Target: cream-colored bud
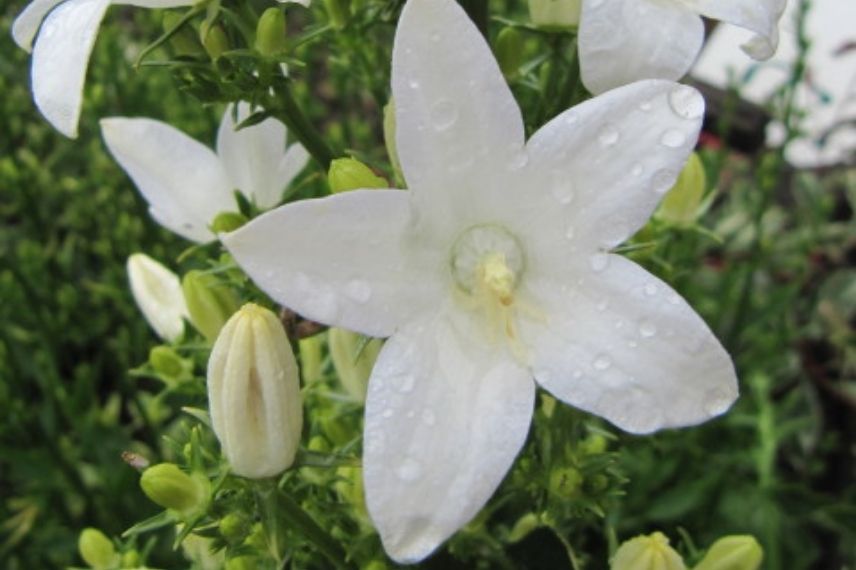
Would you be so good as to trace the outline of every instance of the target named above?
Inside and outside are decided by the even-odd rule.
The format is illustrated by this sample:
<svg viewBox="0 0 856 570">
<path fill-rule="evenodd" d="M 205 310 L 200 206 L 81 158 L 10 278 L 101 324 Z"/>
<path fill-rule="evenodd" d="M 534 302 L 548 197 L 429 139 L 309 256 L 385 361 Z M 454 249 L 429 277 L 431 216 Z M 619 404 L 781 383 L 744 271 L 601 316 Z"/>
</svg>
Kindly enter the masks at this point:
<svg viewBox="0 0 856 570">
<path fill-rule="evenodd" d="M 752 535 L 735 535 L 721 538 L 714 543 L 699 564 L 695 566 L 693 570 L 756 570 L 760 568 L 763 557 L 763 551 L 757 540 Z"/>
<path fill-rule="evenodd" d="M 188 317 L 188 313 L 178 276 L 157 261 L 142 253 L 136 253 L 129 257 L 126 265 L 132 294 L 145 319 L 156 333 L 164 340 L 173 341 L 181 335 L 184 327 L 183 319 Z"/>
<path fill-rule="evenodd" d="M 669 544 L 668 538 L 660 532 L 655 532 L 650 535 L 637 536 L 621 544 L 615 553 L 610 564 L 610 570 L 687 570 L 681 557 Z"/>
<path fill-rule="evenodd" d="M 296 361 L 281 322 L 273 312 L 254 304 L 246 304 L 227 321 L 215 343 L 209 360 L 207 376 L 211 421 L 225 456 L 236 474 L 250 478 L 263 478 L 279 474 L 292 464 L 299 444 L 302 424 L 302 409 Z"/>
</svg>

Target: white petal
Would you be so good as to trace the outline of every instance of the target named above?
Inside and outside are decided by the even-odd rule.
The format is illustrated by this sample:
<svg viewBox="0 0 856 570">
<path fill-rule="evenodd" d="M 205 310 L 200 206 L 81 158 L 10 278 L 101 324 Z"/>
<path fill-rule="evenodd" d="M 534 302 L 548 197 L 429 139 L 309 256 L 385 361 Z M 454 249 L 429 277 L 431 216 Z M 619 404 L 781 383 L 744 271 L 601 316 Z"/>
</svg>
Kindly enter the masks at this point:
<svg viewBox="0 0 856 570">
<path fill-rule="evenodd" d="M 584 0 L 579 31 L 579 52 L 582 81 L 588 90 L 596 94 L 642 79 L 679 79 L 688 72 L 702 46 L 704 31 L 701 18 L 688 7 L 677 2 L 660 2 L 652 0 Z"/>
<path fill-rule="evenodd" d="M 743 46 L 744 51 L 755 59 L 768 59 L 775 53 L 778 43 L 778 22 L 785 9 L 787 0 L 757 0 L 750 2 L 743 0 L 683 0 L 704 16 L 739 26 L 753 32 L 757 35 L 749 42 Z"/>
<path fill-rule="evenodd" d="M 178 276 L 157 261 L 142 253 L 135 253 L 128 258 L 127 269 L 131 290 L 137 304 L 152 329 L 164 340 L 173 341 L 180 336 L 184 328 L 183 319 L 189 317 Z"/>
<path fill-rule="evenodd" d="M 444 257 L 413 239 L 409 192 L 397 190 L 358 190 L 320 199 L 299 201 L 264 214 L 238 230 L 220 237 L 237 262 L 264 291 L 278 302 L 313 320 L 379 337 L 391 335 L 399 325 L 436 306 L 443 285 L 438 277 L 444 270 Z"/>
<path fill-rule="evenodd" d="M 109 4 L 109 0 L 68 0 L 55 8 L 44 20 L 34 46 L 32 58 L 32 88 L 35 102 L 44 117 L 58 130 L 65 135 L 73 138 L 77 136 L 77 128 L 82 102 L 84 84 L 88 62 L 100 23 Z"/>
<path fill-rule="evenodd" d="M 129 5 L 146 8 L 162 9 L 165 8 L 173 8 L 193 5 L 196 0 L 112 0 L 111 4 L 124 5 Z"/>
<path fill-rule="evenodd" d="M 311 3 L 311 0 L 277 0 L 278 2 L 283 3 L 294 3 L 299 4 L 305 7 L 309 7 Z"/>
<path fill-rule="evenodd" d="M 734 368 L 730 358 L 704 322 L 681 297 L 666 284 L 625 258 L 611 254 L 600 273 L 589 272 L 571 281 L 567 276 L 559 276 L 553 281 L 544 280 L 530 285 L 535 302 L 547 318 L 547 322 L 523 321 L 520 334 L 529 344 L 533 372 L 539 384 L 567 403 L 605 418 L 624 430 L 635 433 L 647 433 L 663 428 L 697 424 L 725 412 L 736 399 L 738 391 Z"/>
<path fill-rule="evenodd" d="M 33 0 L 16 18 L 13 23 L 12 32 L 13 38 L 17 45 L 28 52 L 32 50 L 32 43 L 41 24 L 46 15 L 56 6 L 66 0 Z"/>
<path fill-rule="evenodd" d="M 429 225 L 453 223 L 471 215 L 475 204 L 489 200 L 494 194 L 505 190 L 509 174 L 525 164 L 523 124 L 518 107 L 485 40 L 460 6 L 452 0 L 411 0 L 405 4 L 398 26 L 393 50 L 392 87 L 396 107 L 397 150 L 408 187 L 414 192 L 418 210 Z"/>
<path fill-rule="evenodd" d="M 530 246 L 533 268 L 542 261 L 548 265 L 565 265 L 574 258 L 588 264 L 588 255 L 617 246 L 644 225 L 665 193 L 675 181 L 696 141 L 704 113 L 704 100 L 695 89 L 666 81 L 648 80 L 622 87 L 601 95 L 561 114 L 534 134 L 527 145 L 530 160 L 527 171 L 530 184 L 525 190 L 525 200 L 518 200 L 516 224 Z"/>
<path fill-rule="evenodd" d="M 233 186 L 252 199 L 262 208 L 269 208 L 280 202 L 284 189 L 305 164 L 309 155 L 298 145 L 293 145 L 289 150 L 300 149 L 283 168 L 287 155 L 285 144 L 286 138 L 286 127 L 276 119 L 270 118 L 258 124 L 236 131 L 236 126 L 250 115 L 250 106 L 242 102 L 238 107 L 238 122 L 234 119 L 233 106 L 229 105 L 225 112 L 218 132 L 217 151 L 230 177 Z M 293 159 L 303 156 L 302 164 Z"/>
<path fill-rule="evenodd" d="M 508 356 L 504 345 L 474 342 L 484 334 L 462 319 L 453 319 L 441 314 L 414 323 L 394 335 L 383 347 L 370 379 L 366 408 L 363 463 L 367 506 L 388 554 L 399 563 L 415 562 L 425 557 L 449 536 L 472 519 L 495 491 L 526 439 L 533 409 L 534 387 L 530 373 Z"/>
<path fill-rule="evenodd" d="M 211 240 L 214 236 L 207 227 L 219 212 L 235 210 L 236 206 L 228 178 L 218 158 L 210 149 L 171 126 L 151 119 L 114 117 L 101 120 L 103 137 L 112 155 L 132 179 L 150 206 L 155 219 L 167 228 L 192 241 L 203 242 Z"/>
</svg>

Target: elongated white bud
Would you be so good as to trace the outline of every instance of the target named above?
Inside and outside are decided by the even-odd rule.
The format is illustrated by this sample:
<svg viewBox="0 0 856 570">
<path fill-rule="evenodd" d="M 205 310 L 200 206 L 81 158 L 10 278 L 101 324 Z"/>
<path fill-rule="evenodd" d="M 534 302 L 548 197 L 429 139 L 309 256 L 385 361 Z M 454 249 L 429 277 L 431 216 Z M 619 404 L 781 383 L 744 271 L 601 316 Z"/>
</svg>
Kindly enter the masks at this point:
<svg viewBox="0 0 856 570">
<path fill-rule="evenodd" d="M 236 474 L 253 479 L 276 476 L 292 464 L 299 444 L 302 422 L 302 409 L 296 361 L 282 325 L 274 312 L 254 304 L 246 304 L 230 318 L 222 329 L 215 343 L 209 360 L 207 376 L 211 421 L 224 453 Z"/>
<path fill-rule="evenodd" d="M 127 260 L 127 270 L 132 294 L 138 306 L 149 324 L 162 339 L 171 342 L 180 336 L 184 329 L 183 319 L 189 316 L 178 276 L 157 261 L 142 253 L 134 253 Z"/>
</svg>

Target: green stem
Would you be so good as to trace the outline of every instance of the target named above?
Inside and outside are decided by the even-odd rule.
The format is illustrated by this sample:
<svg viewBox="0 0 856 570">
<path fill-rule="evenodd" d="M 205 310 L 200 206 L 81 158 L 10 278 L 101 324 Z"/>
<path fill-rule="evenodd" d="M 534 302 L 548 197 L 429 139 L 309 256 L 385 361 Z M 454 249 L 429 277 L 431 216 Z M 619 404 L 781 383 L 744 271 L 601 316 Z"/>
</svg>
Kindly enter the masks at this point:
<svg viewBox="0 0 856 570">
<path fill-rule="evenodd" d="M 332 150 L 318 132 L 294 99 L 288 84 L 288 79 L 280 78 L 274 82 L 274 94 L 267 95 L 263 106 L 266 110 L 279 119 L 288 127 L 289 131 L 306 149 L 310 154 L 326 172 L 329 168 L 331 162 L 338 154 Z"/>
</svg>

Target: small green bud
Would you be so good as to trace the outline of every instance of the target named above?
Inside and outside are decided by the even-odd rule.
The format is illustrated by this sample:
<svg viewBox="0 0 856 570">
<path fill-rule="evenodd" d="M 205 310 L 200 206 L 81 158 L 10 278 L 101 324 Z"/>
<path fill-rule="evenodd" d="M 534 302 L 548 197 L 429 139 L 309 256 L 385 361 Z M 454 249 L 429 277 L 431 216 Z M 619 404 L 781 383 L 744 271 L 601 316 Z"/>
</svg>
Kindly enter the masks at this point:
<svg viewBox="0 0 856 570">
<path fill-rule="evenodd" d="M 371 561 L 365 566 L 365 570 L 388 570 L 389 568 L 386 562 L 376 559 Z"/>
<path fill-rule="evenodd" d="M 221 519 L 218 526 L 221 534 L 229 543 L 236 543 L 244 540 L 250 532 L 250 522 L 245 516 L 239 513 L 230 513 Z"/>
<path fill-rule="evenodd" d="M 527 513 L 517 520 L 517 521 L 512 528 L 508 536 L 508 541 L 511 543 L 519 542 L 539 527 L 541 523 L 537 515 L 533 513 Z"/>
<path fill-rule="evenodd" d="M 299 340 L 300 367 L 304 383 L 309 384 L 317 381 L 321 379 L 322 354 L 322 335 L 316 335 Z"/>
<path fill-rule="evenodd" d="M 604 453 L 607 448 L 607 441 L 605 437 L 597 433 L 593 433 L 581 441 L 579 445 L 579 448 L 582 453 L 586 455 L 595 455 Z"/>
<path fill-rule="evenodd" d="M 228 319 L 239 307 L 239 302 L 233 291 L 227 286 L 218 281 L 213 275 L 194 270 L 187 273 L 182 280 L 182 290 L 192 324 L 210 341 L 213 342 Z"/>
<path fill-rule="evenodd" d="M 554 494 L 564 499 L 571 499 L 578 495 L 584 479 L 581 473 L 576 469 L 572 467 L 562 467 L 551 470 L 549 481 L 549 491 Z"/>
<path fill-rule="evenodd" d="M 184 370 L 183 361 L 179 355 L 170 346 L 154 346 L 150 351 L 149 356 L 149 363 L 156 372 L 165 377 L 175 379 L 182 375 Z"/>
<path fill-rule="evenodd" d="M 332 160 L 328 173 L 328 182 L 333 193 L 338 193 L 351 190 L 373 188 L 388 188 L 389 185 L 386 180 L 378 176 L 367 166 L 361 162 L 353 158 L 341 158 Z"/>
<path fill-rule="evenodd" d="M 230 43 L 227 35 L 224 29 L 219 24 L 215 23 L 210 24 L 204 23 L 200 28 L 200 40 L 209 56 L 212 60 L 216 60 L 225 52 L 231 49 Z"/>
<path fill-rule="evenodd" d="M 216 216 L 211 224 L 211 229 L 215 234 L 226 233 L 236 230 L 248 222 L 248 220 L 243 214 L 236 212 L 221 212 Z"/>
<path fill-rule="evenodd" d="M 181 470 L 177 465 L 170 463 L 161 463 L 148 468 L 143 473 L 140 480 L 140 485 L 145 494 L 155 503 L 165 508 L 177 511 L 185 518 L 195 515 L 205 509 L 209 501 L 210 483 L 206 478 L 200 475 L 189 475 Z"/>
<path fill-rule="evenodd" d="M 365 400 L 368 381 L 372 369 L 382 346 L 382 341 L 375 339 L 369 340 L 361 335 L 343 329 L 331 328 L 328 332 L 328 341 L 331 358 L 341 383 L 349 395 L 354 399 L 361 402 Z"/>
<path fill-rule="evenodd" d="M 697 218 L 700 204 L 706 187 L 706 178 L 704 166 L 698 154 L 693 151 L 680 174 L 675 184 L 668 192 L 659 206 L 656 217 L 669 223 L 680 226 L 687 226 L 692 224 Z"/>
<path fill-rule="evenodd" d="M 139 568 L 142 564 L 140 553 L 136 550 L 132 549 L 122 554 L 121 561 L 121 568 Z"/>
<path fill-rule="evenodd" d="M 660 532 L 656 532 L 650 535 L 641 535 L 622 543 L 616 551 L 610 563 L 610 570 L 635 570 L 639 569 L 652 570 L 687 570 L 680 555 L 670 547 L 668 538 Z"/>
<path fill-rule="evenodd" d="M 243 556 L 235 557 L 227 560 L 225 564 L 225 570 L 257 570 L 260 566 L 258 557 L 245 555 Z"/>
<path fill-rule="evenodd" d="M 403 180 L 402 172 L 396 145 L 396 126 L 395 107 L 394 100 L 391 98 L 383 110 L 383 130 L 386 149 L 397 180 Z"/>
<path fill-rule="evenodd" d="M 119 560 L 113 544 L 108 537 L 103 534 L 100 530 L 93 528 L 86 528 L 81 532 L 78 543 L 78 549 L 81 556 L 90 568 L 97 570 L 107 570 L 117 567 Z"/>
<path fill-rule="evenodd" d="M 501 30 L 497 37 L 495 47 L 496 57 L 502 72 L 506 77 L 514 77 L 522 64 L 524 55 L 523 44 L 523 39 L 520 33 L 514 28 L 509 26 Z"/>
<path fill-rule="evenodd" d="M 284 52 L 287 46 L 286 37 L 286 24 L 285 15 L 282 9 L 275 7 L 271 7 L 264 11 L 257 24 L 255 46 L 259 53 L 265 56 L 269 56 Z"/>
<path fill-rule="evenodd" d="M 188 22 L 181 26 L 170 38 L 169 42 L 175 51 L 177 55 L 203 55 L 205 52 L 195 32 Z M 165 12 L 163 19 L 163 29 L 166 33 L 176 27 L 182 19 L 182 16 L 175 12 Z"/>
<path fill-rule="evenodd" d="M 530 17 L 532 21 L 536 26 L 548 29 L 563 29 L 577 26 L 579 23 L 581 10 L 581 0 L 529 0 L 529 5 Z"/>
<path fill-rule="evenodd" d="M 762 547 L 752 535 L 735 535 L 721 538 L 712 545 L 700 563 L 694 567 L 694 570 L 756 570 L 760 568 L 763 557 Z"/>
<path fill-rule="evenodd" d="M 310 438 L 307 448 L 311 451 L 324 453 L 330 451 L 330 447 L 329 443 L 325 437 L 319 435 L 315 435 Z"/>
<path fill-rule="evenodd" d="M 324 4 L 328 15 L 329 20 L 334 29 L 341 30 L 345 28 L 350 18 L 349 0 L 324 0 Z"/>
<path fill-rule="evenodd" d="M 267 551 L 267 541 L 263 525 L 260 523 L 255 523 L 252 528 L 250 534 L 244 543 L 247 546 L 263 552 Z"/>
</svg>

